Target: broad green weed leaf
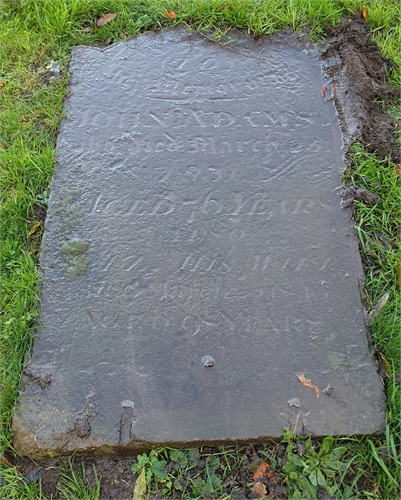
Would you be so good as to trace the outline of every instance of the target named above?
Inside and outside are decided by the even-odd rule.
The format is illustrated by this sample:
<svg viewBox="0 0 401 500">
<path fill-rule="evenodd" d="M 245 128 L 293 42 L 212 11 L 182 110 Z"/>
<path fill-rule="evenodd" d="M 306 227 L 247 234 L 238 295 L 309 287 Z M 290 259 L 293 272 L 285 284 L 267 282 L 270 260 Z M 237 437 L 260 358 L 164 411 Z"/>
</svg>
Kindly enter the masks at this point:
<svg viewBox="0 0 401 500">
<path fill-rule="evenodd" d="M 144 467 L 149 464 L 149 460 L 148 456 L 144 453 L 144 454 L 138 456 L 137 459 L 137 464 L 135 464 L 134 463 L 133 468 L 135 467 L 136 471 L 135 469 L 134 471 L 138 472 Z"/>
<path fill-rule="evenodd" d="M 320 486 L 325 487 L 326 485 L 326 481 L 324 476 L 320 469 L 318 469 L 317 472 L 317 482 Z"/>
<path fill-rule="evenodd" d="M 210 469 L 214 471 L 220 466 L 220 461 L 218 457 L 216 456 L 208 456 L 206 462 L 206 466 Z"/>
<path fill-rule="evenodd" d="M 153 476 L 152 470 L 151 468 L 147 468 L 146 471 L 146 484 L 149 485 L 150 485 L 152 478 L 152 474 Z"/>
<path fill-rule="evenodd" d="M 182 451 L 178 450 L 172 450 L 171 454 L 170 455 L 170 459 L 174 462 L 176 462 L 177 466 L 181 468 L 185 468 L 186 467 L 188 463 L 188 459 L 184 453 Z"/>
<path fill-rule="evenodd" d="M 336 448 L 331 452 L 330 456 L 332 461 L 335 461 L 340 459 L 346 450 L 346 447 L 343 446 L 341 447 Z"/>
<path fill-rule="evenodd" d="M 157 479 L 165 479 L 167 476 L 167 472 L 165 471 L 165 467 L 167 463 L 167 462 L 163 460 L 161 461 L 157 460 L 152 463 L 151 468 L 153 473 Z"/>
<path fill-rule="evenodd" d="M 163 496 L 168 496 L 168 494 L 169 494 L 173 484 L 171 480 L 167 479 L 165 483 L 164 482 L 165 486 L 162 490 Z"/>
<path fill-rule="evenodd" d="M 198 478 L 194 480 L 193 487 L 193 491 L 196 495 L 200 495 L 204 496 L 207 493 L 211 493 L 211 489 L 209 484 L 206 483 L 203 479 L 199 478 Z"/>
<path fill-rule="evenodd" d="M 332 446 L 334 439 L 332 436 L 327 436 L 329 437 L 324 438 L 322 442 L 321 447 L 319 454 L 319 456 L 322 456 L 328 454 Z"/>
<path fill-rule="evenodd" d="M 199 461 L 200 455 L 199 451 L 196 449 L 190 449 L 188 452 L 188 458 L 191 465 L 197 465 Z"/>
<path fill-rule="evenodd" d="M 338 471 L 340 471 L 343 465 L 343 463 L 337 460 L 335 461 L 331 461 L 327 463 L 327 466 L 332 469 Z"/>
<path fill-rule="evenodd" d="M 302 461 L 298 455 L 293 455 L 289 458 L 288 462 L 285 464 L 285 468 L 287 471 L 287 467 L 291 468 L 291 466 L 300 467 L 304 466 Z"/>
<path fill-rule="evenodd" d="M 313 451 L 313 444 L 311 440 L 309 439 L 305 442 L 305 446 L 308 452 Z"/>
<path fill-rule="evenodd" d="M 345 485 L 344 487 L 343 494 L 343 498 L 346 499 L 354 498 L 354 493 L 352 489 L 349 485 Z"/>
<path fill-rule="evenodd" d="M 219 490 L 222 486 L 222 482 L 221 480 L 216 474 L 212 473 L 209 477 L 211 485 L 214 491 L 215 490 Z"/>
<path fill-rule="evenodd" d="M 297 499 L 304 499 L 308 498 L 310 499 L 314 499 L 316 498 L 317 486 L 312 485 L 305 477 L 299 477 L 298 480 L 298 486 L 300 487 L 301 491 L 302 494 L 297 497 Z"/>
<path fill-rule="evenodd" d="M 178 490 L 182 491 L 186 485 L 186 480 L 181 476 L 179 476 L 174 482 L 174 487 L 177 491 Z"/>
<path fill-rule="evenodd" d="M 317 486 L 318 482 L 316 471 L 312 471 L 309 475 L 308 478 L 310 482 L 313 486 Z"/>
</svg>

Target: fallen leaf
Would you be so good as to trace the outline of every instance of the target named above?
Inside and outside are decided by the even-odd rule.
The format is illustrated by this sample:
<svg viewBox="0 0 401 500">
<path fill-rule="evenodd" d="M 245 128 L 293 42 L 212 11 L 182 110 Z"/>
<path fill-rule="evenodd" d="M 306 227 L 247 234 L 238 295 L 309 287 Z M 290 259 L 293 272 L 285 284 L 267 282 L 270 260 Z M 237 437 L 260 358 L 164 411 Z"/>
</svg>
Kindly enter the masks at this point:
<svg viewBox="0 0 401 500">
<path fill-rule="evenodd" d="M 6 143 L 2 142 L 4 143 L 1 143 L 1 147 L 3 150 L 7 150 L 7 146 Z"/>
<path fill-rule="evenodd" d="M 163 15 L 173 21 L 177 20 L 176 19 L 176 13 L 172 10 L 168 10 L 164 11 Z"/>
<path fill-rule="evenodd" d="M 391 292 L 389 291 L 383 295 L 377 302 L 371 312 L 370 310 L 369 316 L 372 321 L 376 319 L 387 302 L 389 298 Z"/>
<path fill-rule="evenodd" d="M 265 485 L 261 482 L 259 481 L 258 483 L 257 481 L 251 489 L 252 494 L 257 498 L 265 498 L 267 494 L 267 489 Z"/>
<path fill-rule="evenodd" d="M 133 500 L 142 500 L 145 498 L 147 486 L 146 487 L 145 467 L 143 467 L 141 472 L 138 477 L 136 481 L 133 493 Z"/>
<path fill-rule="evenodd" d="M 367 7 L 365 6 L 363 6 L 362 15 L 365 21 L 367 21 Z"/>
<path fill-rule="evenodd" d="M 323 97 L 326 97 L 327 87 L 324 85 L 321 90 L 321 93 Z"/>
<path fill-rule="evenodd" d="M 401 164 L 395 164 L 394 169 L 395 167 L 396 174 L 399 176 L 401 176 Z"/>
<path fill-rule="evenodd" d="M 266 471 L 267 473 L 267 471 L 271 466 L 267 463 L 263 461 L 258 467 L 256 471 L 253 476 L 253 479 L 254 481 L 258 479 L 267 477 Z"/>
<path fill-rule="evenodd" d="M 0 87 L 2 87 L 6 86 L 6 82 L 4 81 L 0 81 Z"/>
<path fill-rule="evenodd" d="M 117 15 L 117 13 L 108 13 L 98 19 L 97 24 L 96 22 L 97 27 L 100 27 L 108 23 L 114 19 Z"/>
<path fill-rule="evenodd" d="M 332 97 L 334 97 L 336 93 L 336 84 L 337 83 L 333 82 L 331 84 L 332 93 Z"/>
<path fill-rule="evenodd" d="M 4 464 L 9 467 L 13 467 L 13 466 L 7 458 L 0 454 L 0 462 Z"/>
<path fill-rule="evenodd" d="M 36 233 L 37 233 L 38 229 L 41 229 L 42 227 L 42 222 L 40 221 L 34 224 L 33 225 L 31 229 L 28 233 L 29 238 L 30 237 Z"/>
<path fill-rule="evenodd" d="M 311 380 L 306 378 L 303 374 L 302 374 L 298 376 L 298 380 L 306 387 L 310 387 L 310 388 L 314 389 L 317 398 L 321 397 L 320 396 L 320 389 L 316 386 L 312 384 Z"/>
<path fill-rule="evenodd" d="M 380 351 L 377 351 L 380 358 L 380 360 L 384 368 L 385 373 L 388 378 L 391 378 L 392 374 L 392 371 L 390 363 L 387 360 Z"/>
</svg>

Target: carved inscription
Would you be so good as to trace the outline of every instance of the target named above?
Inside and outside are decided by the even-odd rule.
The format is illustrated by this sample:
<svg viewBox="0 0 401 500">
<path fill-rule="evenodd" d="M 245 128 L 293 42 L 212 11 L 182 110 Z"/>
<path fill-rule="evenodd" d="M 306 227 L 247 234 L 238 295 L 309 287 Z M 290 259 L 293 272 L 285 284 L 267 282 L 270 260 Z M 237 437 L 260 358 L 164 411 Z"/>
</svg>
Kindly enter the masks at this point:
<svg viewBox="0 0 401 500">
<path fill-rule="evenodd" d="M 296 273 L 305 270 L 311 271 L 315 270 L 322 271 L 330 267 L 331 259 L 322 257 L 299 256 L 288 258 L 284 256 L 278 257 L 281 249 L 275 247 L 270 254 L 259 254 L 248 256 L 238 261 L 234 270 L 229 258 L 224 258 L 217 254 L 202 254 L 195 252 L 183 255 L 169 275 L 160 282 L 161 269 L 149 265 L 150 259 L 143 256 L 132 256 L 119 263 L 114 263 L 114 257 L 105 268 L 105 280 L 90 285 L 88 292 L 95 297 L 112 299 L 115 295 L 125 299 L 127 304 L 132 304 L 134 299 L 145 298 L 155 303 L 163 301 L 171 302 L 197 298 L 214 300 L 225 299 L 259 297 L 274 298 L 282 293 L 296 296 L 295 288 L 290 286 L 271 289 L 265 287 L 255 288 L 250 284 L 255 276 L 265 275 L 269 279 L 269 272 L 275 269 L 287 270 L 291 273 Z M 106 272 L 111 265 L 114 271 L 125 278 L 114 284 L 108 283 Z M 328 296 L 322 280 L 320 294 Z M 230 286 L 226 285 L 225 277 L 230 277 Z M 309 301 L 309 292 L 305 292 L 304 297 Z"/>
<path fill-rule="evenodd" d="M 225 128 L 233 126 L 244 128 L 269 128 L 286 127 L 290 125 L 304 127 L 315 123 L 315 118 L 307 111 L 300 111 L 296 112 L 284 109 L 271 109 L 263 111 L 255 110 L 246 112 L 243 116 L 234 115 L 230 110 L 207 111 L 203 109 L 175 107 L 171 109 L 157 108 L 145 112 L 137 111 L 125 111 L 121 109 L 116 113 L 101 111 L 92 112 L 87 109 L 82 111 L 78 118 L 78 127 L 108 127 L 120 129 L 127 133 L 127 122 L 132 129 L 148 127 L 153 129 L 156 125 L 161 129 L 200 128 Z"/>
<path fill-rule="evenodd" d="M 99 173 L 109 179 L 110 188 L 95 190 L 85 196 L 85 213 L 105 234 L 118 234 L 124 255 L 112 249 L 100 259 L 98 279 L 88 287 L 88 296 L 102 303 L 119 299 L 119 304 L 113 314 L 100 314 L 97 325 L 106 330 L 112 322 L 123 321 L 123 330 L 139 336 L 146 332 L 153 336 L 201 339 L 227 335 L 251 334 L 260 339 L 281 335 L 315 334 L 321 322 L 297 310 L 314 301 L 306 282 L 308 273 L 315 273 L 321 301 L 329 298 L 323 274 L 333 265 L 323 241 L 308 230 L 325 213 L 330 213 L 330 203 L 323 203 L 315 189 L 298 189 L 302 183 L 322 185 L 332 174 L 332 164 L 321 165 L 320 157 L 330 146 L 318 112 L 310 99 L 299 100 L 287 97 L 296 92 L 300 71 L 292 63 L 282 71 L 273 70 L 261 60 L 260 67 L 229 81 L 223 75 L 233 67 L 232 59 L 198 58 L 189 53 L 175 58 L 165 55 L 160 75 L 145 86 L 140 86 L 141 68 L 137 70 L 138 79 L 130 79 L 123 68 L 109 75 L 117 89 L 123 89 L 125 105 L 103 109 L 83 107 L 75 118 L 86 142 L 85 147 L 108 158 L 108 150 L 115 154 L 99 166 Z M 193 81 L 193 71 L 209 71 L 210 82 Z M 306 247 L 292 251 L 293 240 L 305 234 Z M 106 129 L 111 132 L 102 141 L 97 137 Z M 115 231 L 118 225 L 124 227 L 124 235 Z"/>
<path fill-rule="evenodd" d="M 272 199 L 270 192 L 259 192 L 252 195 L 245 195 L 239 192 L 232 192 L 231 196 L 223 195 L 217 192 L 210 191 L 197 199 L 181 198 L 179 194 L 174 192 L 168 192 L 158 198 L 149 197 L 140 199 L 121 200 L 117 199 L 109 199 L 102 193 L 97 194 L 89 206 L 88 214 L 93 215 L 97 212 L 110 216 L 164 216 L 178 212 L 186 214 L 186 220 L 189 224 L 193 222 L 195 213 L 209 215 L 223 214 L 234 217 L 239 216 L 253 216 L 268 215 L 267 220 L 274 215 L 283 215 L 294 216 L 314 213 L 320 207 L 313 199 L 301 198 L 296 201 L 284 198 L 280 200 Z M 228 236 L 232 239 L 240 239 L 244 234 L 242 229 L 233 229 Z M 188 230 L 189 240 L 194 239 L 198 230 Z"/>
</svg>

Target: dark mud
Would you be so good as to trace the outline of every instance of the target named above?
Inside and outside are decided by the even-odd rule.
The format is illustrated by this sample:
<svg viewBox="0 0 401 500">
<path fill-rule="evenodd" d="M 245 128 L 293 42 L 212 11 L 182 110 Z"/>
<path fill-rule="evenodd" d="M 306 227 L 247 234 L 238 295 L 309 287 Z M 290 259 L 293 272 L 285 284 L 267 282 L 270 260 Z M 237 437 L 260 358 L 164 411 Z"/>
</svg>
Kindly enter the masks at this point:
<svg viewBox="0 0 401 500">
<path fill-rule="evenodd" d="M 401 159 L 400 147 L 394 133 L 396 127 L 392 118 L 383 111 L 381 102 L 385 106 L 391 104 L 399 93 L 390 88 L 386 80 L 386 62 L 382 57 L 378 46 L 369 39 L 369 25 L 362 19 L 356 17 L 351 20 L 344 18 L 339 28 L 329 28 L 326 33 L 330 39 L 326 48 L 321 55 L 324 62 L 323 67 L 334 83 L 334 99 L 339 116 L 346 153 L 353 142 L 361 142 L 365 147 L 367 152 L 374 153 L 381 157 L 390 157 L 396 163 L 400 163 Z"/>
<path fill-rule="evenodd" d="M 85 475 L 83 482 L 86 486 L 93 488 L 96 484 L 95 469 L 97 478 L 101 478 L 101 499 L 128 499 L 132 498 L 136 476 L 131 469 L 131 464 L 135 461 L 134 458 L 118 457 L 99 457 L 101 458 L 81 459 L 72 460 L 74 473 L 82 480 L 82 464 L 84 465 Z M 47 499 L 51 498 L 56 499 L 61 498 L 56 488 L 63 474 L 71 475 L 71 469 L 68 459 L 51 459 L 32 462 L 30 459 L 23 459 L 19 457 L 14 457 L 11 462 L 18 466 L 21 472 L 27 482 L 41 482 L 43 495 Z"/>
<path fill-rule="evenodd" d="M 328 41 L 321 54 L 325 71 L 330 79 L 328 86 L 328 97 L 333 97 L 339 114 L 344 140 L 344 151 L 346 159 L 353 142 L 361 142 L 368 152 L 375 152 L 381 157 L 390 157 L 396 163 L 401 163 L 401 156 L 395 133 L 396 127 L 392 118 L 383 111 L 382 103 L 389 106 L 399 94 L 390 88 L 386 80 L 386 64 L 377 45 L 369 39 L 369 25 L 362 19 L 356 17 L 351 20 L 345 18 L 340 27 L 327 29 Z M 131 499 L 137 475 L 132 472 L 131 465 L 136 462 L 135 457 L 96 457 L 92 458 L 75 458 L 74 469 L 78 475 L 82 473 L 82 462 L 85 467 L 85 483 L 94 486 L 95 482 L 94 467 L 101 480 L 101 499 Z M 18 466 L 23 476 L 33 481 L 41 482 L 44 498 L 59 498 L 57 491 L 57 484 L 63 472 L 68 472 L 68 459 L 32 461 L 15 456 L 6 456 L 13 464 Z M 264 450 L 262 446 L 250 446 L 242 452 L 241 467 L 233 471 L 232 478 L 224 482 L 224 492 L 234 499 L 255 498 L 255 492 L 251 488 L 255 486 L 252 478 L 254 466 L 262 461 L 262 455 L 257 451 Z M 279 474 L 278 478 L 264 481 L 268 498 L 287 498 L 285 485 L 280 483 L 281 479 Z M 278 469 L 285 462 L 284 447 L 280 445 L 271 448 L 272 456 L 278 465 Z M 197 467 L 191 472 L 191 477 L 204 472 L 204 461 L 200 460 Z M 203 448 L 201 454 L 217 454 L 222 450 Z M 43 221 L 43 215 L 40 211 L 34 214 L 39 221 Z M 161 498 L 160 493 L 148 498 Z M 205 498 L 213 498 L 219 495 L 206 495 Z M 365 479 L 363 489 L 369 489 Z"/>
<path fill-rule="evenodd" d="M 217 468 L 215 472 L 222 480 L 222 489 L 216 494 L 205 492 L 202 498 L 218 498 L 227 494 L 234 500 L 238 500 L 257 497 L 257 492 L 262 491 L 271 496 L 268 498 L 287 499 L 286 488 L 282 483 L 282 478 L 279 473 L 279 469 L 285 462 L 285 447 L 281 445 L 270 445 L 269 449 L 260 445 L 249 445 L 245 448 L 239 449 L 234 459 L 230 454 L 230 449 L 223 450 L 229 454 L 220 460 L 222 467 Z M 82 478 L 82 465 L 85 471 L 83 482 L 87 487 L 95 488 L 96 478 L 101 478 L 101 499 L 127 500 L 132 498 L 137 474 L 132 471 L 132 466 L 137 460 L 133 457 L 96 457 L 91 459 L 77 458 L 73 461 L 73 470 L 77 477 Z M 15 457 L 13 461 L 20 469 L 27 481 L 41 481 L 43 497 L 56 499 L 61 498 L 57 489 L 62 473 L 71 476 L 70 464 L 67 458 L 35 462 Z M 224 453 L 221 448 L 204 447 L 199 452 L 196 466 L 187 471 L 184 477 L 174 472 L 172 474 L 176 477 L 175 486 L 179 480 L 182 485 L 189 485 L 195 480 L 200 479 L 207 483 L 207 476 L 205 465 L 207 457 L 221 457 Z M 263 460 L 276 465 L 269 469 L 271 477 L 263 477 L 253 481 L 253 475 Z M 151 493 L 145 498 L 154 499 L 162 498 L 162 491 Z M 177 489 L 172 497 L 181 499 L 181 491 Z M 166 465 L 166 470 L 173 470 L 175 465 L 171 462 Z M 186 498 L 191 498 L 191 487 L 188 486 Z M 226 466 L 228 462 L 230 466 L 228 473 Z"/>
<path fill-rule="evenodd" d="M 101 499 L 132 499 L 137 474 L 133 472 L 131 467 L 137 460 L 133 457 L 95 457 L 88 459 L 76 458 L 73 463 L 73 469 L 76 475 L 82 478 L 82 463 L 85 469 L 85 484 L 93 488 L 96 482 L 94 471 L 95 467 L 97 477 L 101 479 Z M 13 460 L 15 464 L 19 465 L 22 473 L 27 479 L 40 480 L 45 498 L 58 499 L 57 485 L 63 472 L 68 472 L 69 466 L 68 459 L 64 458 L 55 460 L 43 460 L 35 462 L 18 458 Z M 228 479 L 225 483 L 225 491 L 227 495 L 234 492 L 232 499 L 249 498 L 250 490 L 247 485 L 252 483 L 252 469 L 262 462 L 262 458 L 257 455 L 254 447 L 250 446 L 244 451 L 243 468 L 235 471 L 237 477 Z M 198 464 L 188 475 L 194 478 L 204 473 L 204 457 L 216 453 L 216 457 L 221 454 L 221 449 L 213 448 L 204 448 L 200 454 Z M 160 498 L 161 494 L 156 493 L 146 498 Z"/>
</svg>

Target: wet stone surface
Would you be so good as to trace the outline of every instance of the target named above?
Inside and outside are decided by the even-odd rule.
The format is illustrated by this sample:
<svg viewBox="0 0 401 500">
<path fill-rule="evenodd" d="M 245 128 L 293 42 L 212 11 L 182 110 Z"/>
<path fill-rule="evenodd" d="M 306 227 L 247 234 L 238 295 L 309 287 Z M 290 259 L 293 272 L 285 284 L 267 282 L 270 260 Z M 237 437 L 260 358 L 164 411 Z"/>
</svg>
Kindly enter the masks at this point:
<svg viewBox="0 0 401 500">
<path fill-rule="evenodd" d="M 380 432 L 384 425 L 382 386 L 368 348 L 358 284 L 362 282 L 361 263 L 348 212 L 340 209 L 340 199 L 335 190 L 341 183 L 342 160 L 340 131 L 332 100 L 320 94 L 324 82 L 314 48 L 288 47 L 250 41 L 227 48 L 181 30 L 145 35 L 104 49 L 78 48 L 74 53 L 70 67 L 72 78 L 59 140 L 41 261 L 44 274 L 42 320 L 30 362 L 24 372 L 18 410 L 14 416 L 15 448 L 35 458 L 65 454 L 75 449 L 95 454 L 130 453 L 158 444 L 190 446 L 202 443 L 247 442 L 281 437 L 285 428 L 320 435 Z"/>
</svg>

